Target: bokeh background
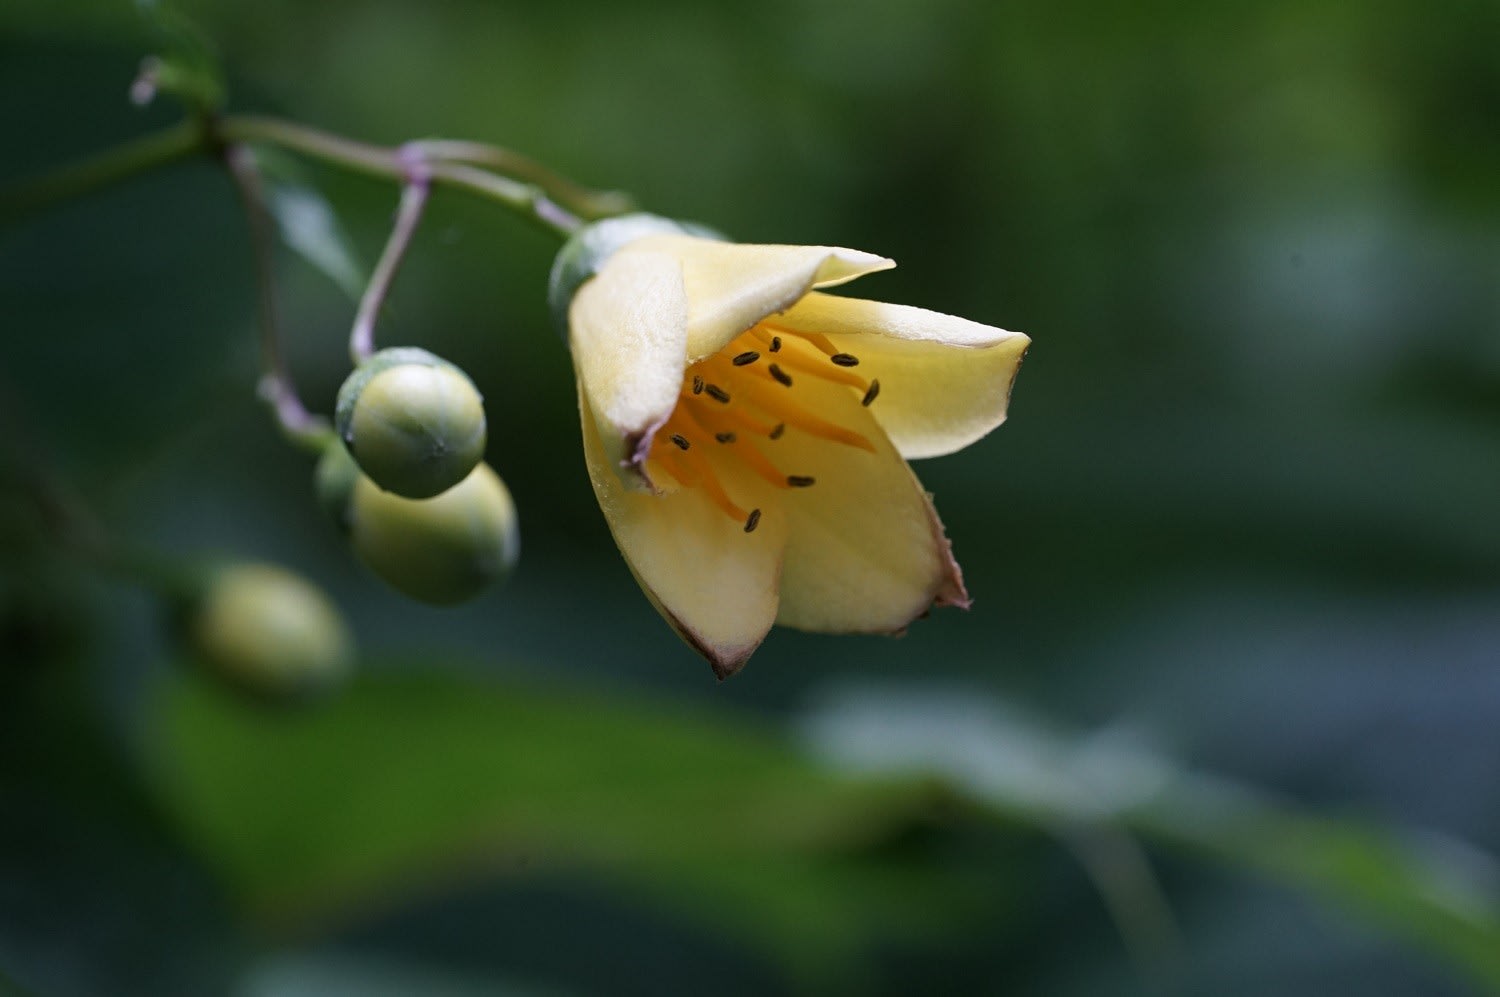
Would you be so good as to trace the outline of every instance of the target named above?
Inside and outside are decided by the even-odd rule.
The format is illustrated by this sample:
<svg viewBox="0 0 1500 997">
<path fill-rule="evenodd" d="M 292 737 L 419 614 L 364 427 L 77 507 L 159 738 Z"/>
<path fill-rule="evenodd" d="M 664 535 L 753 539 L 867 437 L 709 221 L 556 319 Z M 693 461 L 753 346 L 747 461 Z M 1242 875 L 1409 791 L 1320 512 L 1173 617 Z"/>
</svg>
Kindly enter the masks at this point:
<svg viewBox="0 0 1500 997">
<path fill-rule="evenodd" d="M 583 472 L 569 359 L 545 314 L 544 283 L 555 241 L 487 201 L 439 193 L 378 332 L 382 344 L 420 344 L 461 364 L 487 396 L 490 451 L 522 510 L 524 559 L 506 586 L 457 611 L 409 604 L 359 567 L 312 503 L 309 458 L 282 443 L 256 399 L 254 296 L 244 222 L 226 178 L 209 162 L 183 163 L 0 229 L 0 385 L 7 402 L 0 559 L 0 983 L 33 994 L 960 993 L 1469 994 L 1500 984 L 1500 461 L 1500 7 L 1489 0 L 1096 3 L 956 0 L 769 0 L 753 4 L 181 0 L 225 65 L 233 109 L 277 113 L 376 143 L 439 135 L 499 142 L 661 213 L 708 222 L 742 240 L 853 245 L 901 263 L 856 290 L 1028 332 L 1034 340 L 1006 426 L 964 453 L 922 464 L 977 601 L 971 612 L 941 611 L 899 640 L 774 633 L 741 676 L 723 684 L 661 624 L 616 554 Z M 191 665 L 150 593 L 62 553 L 41 528 L 17 465 L 45 464 L 73 484 L 114 532 L 171 554 L 279 561 L 325 586 L 346 612 L 362 647 L 358 678 L 326 703 L 278 709 L 240 699 Z M 14 0 L 0 8 L 0 182 L 15 181 L 177 120 L 171 101 L 136 109 L 126 92 L 153 31 L 126 2 Z M 308 403 L 326 411 L 343 376 L 351 300 L 288 250 L 277 263 L 291 360 Z M 392 186 L 305 163 L 363 262 L 375 259 L 395 204 Z"/>
</svg>

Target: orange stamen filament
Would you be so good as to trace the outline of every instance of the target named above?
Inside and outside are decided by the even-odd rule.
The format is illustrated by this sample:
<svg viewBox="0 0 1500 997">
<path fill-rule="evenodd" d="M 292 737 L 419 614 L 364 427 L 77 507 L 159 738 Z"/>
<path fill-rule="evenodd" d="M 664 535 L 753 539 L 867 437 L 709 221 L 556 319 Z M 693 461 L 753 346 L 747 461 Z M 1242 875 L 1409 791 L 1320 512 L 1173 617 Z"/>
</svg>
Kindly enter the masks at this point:
<svg viewBox="0 0 1500 997">
<path fill-rule="evenodd" d="M 877 448 L 866 436 L 810 411 L 789 371 L 869 392 L 873 382 L 855 374 L 833 357 L 846 355 L 826 337 L 762 323 L 738 337 L 717 354 L 693 363 L 684 377 L 675 411 L 653 438 L 650 461 L 684 488 L 699 488 L 712 504 L 751 534 L 762 518 L 760 507 L 748 512 L 731 498 L 712 462 L 735 462 L 776 489 L 809 487 L 817 480 L 812 474 L 787 474 L 752 439 L 778 440 L 787 426 L 813 437 L 875 453 Z M 765 357 L 769 353 L 779 367 L 774 372 Z M 769 349 L 778 337 L 781 349 Z M 816 471 L 812 468 L 791 468 L 795 471 Z"/>
<path fill-rule="evenodd" d="M 750 443 L 736 440 L 723 446 L 732 448 L 730 452 L 734 458 L 738 458 L 753 471 L 769 483 L 777 487 L 786 487 L 786 475 Z M 712 431 L 698 419 L 697 414 L 692 408 L 687 408 L 684 414 L 706 435 Z"/>
<path fill-rule="evenodd" d="M 698 399 L 685 399 L 689 404 L 689 410 L 694 420 L 700 425 L 716 434 L 726 427 L 737 428 L 762 436 L 768 436 L 774 429 L 774 423 L 757 418 L 745 410 L 744 406 L 733 405 L 725 406 L 715 403 L 711 409 Z"/>
<path fill-rule="evenodd" d="M 815 346 L 827 356 L 831 357 L 842 352 L 832 341 L 822 334 L 795 330 L 769 322 L 761 322 L 757 329 L 771 330 L 791 338 L 794 342 L 798 340 L 805 341 Z"/>
<path fill-rule="evenodd" d="M 683 487 L 693 487 L 698 483 L 699 477 L 683 460 L 679 459 L 674 451 L 668 448 L 658 447 L 654 441 L 650 459 L 665 471 Z"/>
<path fill-rule="evenodd" d="M 825 356 L 810 357 L 805 350 L 784 347 L 780 354 L 782 365 L 794 372 L 799 371 L 832 382 L 865 390 L 869 383 L 867 379 L 853 373 L 849 369 L 832 364 Z"/>
<path fill-rule="evenodd" d="M 818 438 L 856 447 L 871 453 L 877 452 L 874 444 L 863 435 L 813 413 L 802 406 L 785 390 L 764 380 L 756 381 L 749 379 L 740 387 L 749 402 L 786 425 Z"/>
<path fill-rule="evenodd" d="M 652 457 L 666 472 L 684 487 L 700 487 L 712 502 L 730 518 L 742 523 L 747 519 L 748 512 L 733 502 L 714 473 L 707 460 L 695 455 L 695 450 L 684 451 L 672 446 L 660 446 L 664 442 L 660 435 L 669 427 L 664 427 L 653 444 Z"/>
</svg>

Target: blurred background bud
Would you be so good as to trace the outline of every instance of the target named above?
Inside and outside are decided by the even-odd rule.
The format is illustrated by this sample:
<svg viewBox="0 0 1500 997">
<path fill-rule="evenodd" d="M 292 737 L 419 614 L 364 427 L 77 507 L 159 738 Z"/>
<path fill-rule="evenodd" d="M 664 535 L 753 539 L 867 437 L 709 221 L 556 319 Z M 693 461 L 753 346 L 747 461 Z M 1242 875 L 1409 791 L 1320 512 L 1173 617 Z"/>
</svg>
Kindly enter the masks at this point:
<svg viewBox="0 0 1500 997">
<path fill-rule="evenodd" d="M 187 636 L 200 661 L 218 676 L 259 694 L 278 697 L 318 692 L 340 682 L 352 668 L 353 640 L 337 608 L 319 588 L 297 574 L 271 564 L 248 563 L 221 568 L 213 574 L 187 616 Z"/>
</svg>

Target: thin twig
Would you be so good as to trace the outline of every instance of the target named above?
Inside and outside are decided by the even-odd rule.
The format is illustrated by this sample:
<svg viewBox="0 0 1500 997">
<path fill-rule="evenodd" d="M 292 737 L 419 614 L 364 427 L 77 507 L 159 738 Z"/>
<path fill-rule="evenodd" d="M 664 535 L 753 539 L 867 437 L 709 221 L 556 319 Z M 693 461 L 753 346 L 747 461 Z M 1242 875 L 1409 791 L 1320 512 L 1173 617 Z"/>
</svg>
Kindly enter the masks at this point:
<svg viewBox="0 0 1500 997">
<path fill-rule="evenodd" d="M 374 328 L 378 315 L 422 215 L 429 193 L 429 183 L 425 172 L 415 172 L 404 188 L 392 232 L 362 297 L 351 333 L 349 347 L 352 360 L 357 366 L 374 353 Z"/>
<path fill-rule="evenodd" d="M 246 212 L 256 276 L 263 373 L 259 394 L 272 408 L 277 420 L 289 438 L 312 449 L 320 449 L 331 432 L 326 421 L 309 413 L 298 396 L 281 350 L 274 289 L 271 220 L 266 205 L 262 180 L 252 152 L 242 145 L 231 145 L 224 148 L 223 158 Z"/>
<path fill-rule="evenodd" d="M 0 191 L 0 224 L 18 221 L 58 203 L 107 187 L 136 174 L 187 158 L 210 147 L 203 123 L 197 119 L 190 119 L 173 126 L 64 167 L 45 176 Z"/>
<path fill-rule="evenodd" d="M 343 137 L 294 122 L 271 117 L 246 115 L 217 118 L 203 115 L 37 179 L 0 192 L 0 224 L 23 218 L 54 204 L 115 183 L 142 172 L 204 151 L 215 152 L 234 145 L 268 144 L 366 174 L 401 181 L 409 179 L 413 161 L 423 164 L 433 184 L 464 191 L 504 204 L 553 233 L 568 238 L 588 220 L 633 210 L 633 202 L 621 193 L 586 189 L 513 152 L 477 143 L 436 140 L 410 143 L 401 147 L 384 147 Z"/>
<path fill-rule="evenodd" d="M 405 181 L 409 178 L 413 157 L 405 147 L 383 147 L 345 138 L 293 122 L 261 116 L 233 116 L 222 119 L 217 126 L 217 135 L 228 144 L 264 143 L 297 152 L 370 175 Z M 505 204 L 554 233 L 567 237 L 583 225 L 581 218 L 554 202 L 541 187 L 461 163 L 426 161 L 432 184 L 468 191 Z"/>
<path fill-rule="evenodd" d="M 408 148 L 417 150 L 430 162 L 444 161 L 479 166 L 536 186 L 546 191 L 552 200 L 567 207 L 575 214 L 591 220 L 625 213 L 636 210 L 634 200 L 627 194 L 620 191 L 590 189 L 558 175 L 533 159 L 502 147 L 466 140 L 430 139 L 408 143 Z"/>
</svg>

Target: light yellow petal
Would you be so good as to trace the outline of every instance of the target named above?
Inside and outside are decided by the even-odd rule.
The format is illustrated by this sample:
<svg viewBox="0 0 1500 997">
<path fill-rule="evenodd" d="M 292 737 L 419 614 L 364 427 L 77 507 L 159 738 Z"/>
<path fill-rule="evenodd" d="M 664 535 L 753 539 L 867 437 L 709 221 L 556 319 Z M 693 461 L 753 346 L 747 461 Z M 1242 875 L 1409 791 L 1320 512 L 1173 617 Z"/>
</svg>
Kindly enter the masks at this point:
<svg viewBox="0 0 1500 997">
<path fill-rule="evenodd" d="M 851 388 L 804 377 L 789 391 L 820 414 L 859 433 L 874 444 L 875 452 L 820 440 L 789 427 L 773 452 L 779 465 L 792 474 L 811 474 L 817 481 L 810 487 L 790 489 L 784 506 L 790 522 L 777 623 L 822 632 L 897 632 L 935 604 L 969 605 L 959 570 L 927 494 Z"/>
<path fill-rule="evenodd" d="M 686 236 L 666 235 L 643 238 L 620 251 L 616 258 L 629 254 L 660 252 L 679 258 L 689 304 L 687 354 L 691 361 L 719 352 L 728 342 L 766 316 L 785 310 L 813 288 L 834 286 L 869 273 L 894 267 L 893 261 L 871 254 L 836 247 L 738 244 Z"/>
<path fill-rule="evenodd" d="M 673 257 L 661 253 L 637 252 L 613 256 L 600 273 L 577 291 L 569 310 L 569 338 L 581 390 L 588 400 L 585 412 L 592 415 L 604 460 L 619 476 L 628 468 L 638 471 L 651 437 L 674 408 L 685 368 L 687 329 L 687 303 L 680 266 Z M 626 480 L 639 482 L 640 474 L 626 475 Z"/>
<path fill-rule="evenodd" d="M 616 542 L 638 583 L 656 608 L 685 641 L 707 658 L 720 679 L 737 671 L 759 645 L 776 618 L 782 551 L 787 534 L 784 520 L 769 521 L 752 533 L 745 533 L 743 524 L 729 518 L 706 498 L 701 489 L 688 488 L 657 495 L 626 489 L 611 467 L 580 387 L 585 457 L 595 493 Z"/>
<path fill-rule="evenodd" d="M 982 437 L 1004 421 L 1015 375 L 1030 341 L 1026 336 L 949 315 L 912 307 L 812 292 L 774 322 L 787 327 L 827 336 L 836 347 L 858 358 L 861 363 L 849 372 L 880 381 L 880 394 L 870 409 L 898 450 L 909 459 L 937 456 L 955 451 Z"/>
</svg>

